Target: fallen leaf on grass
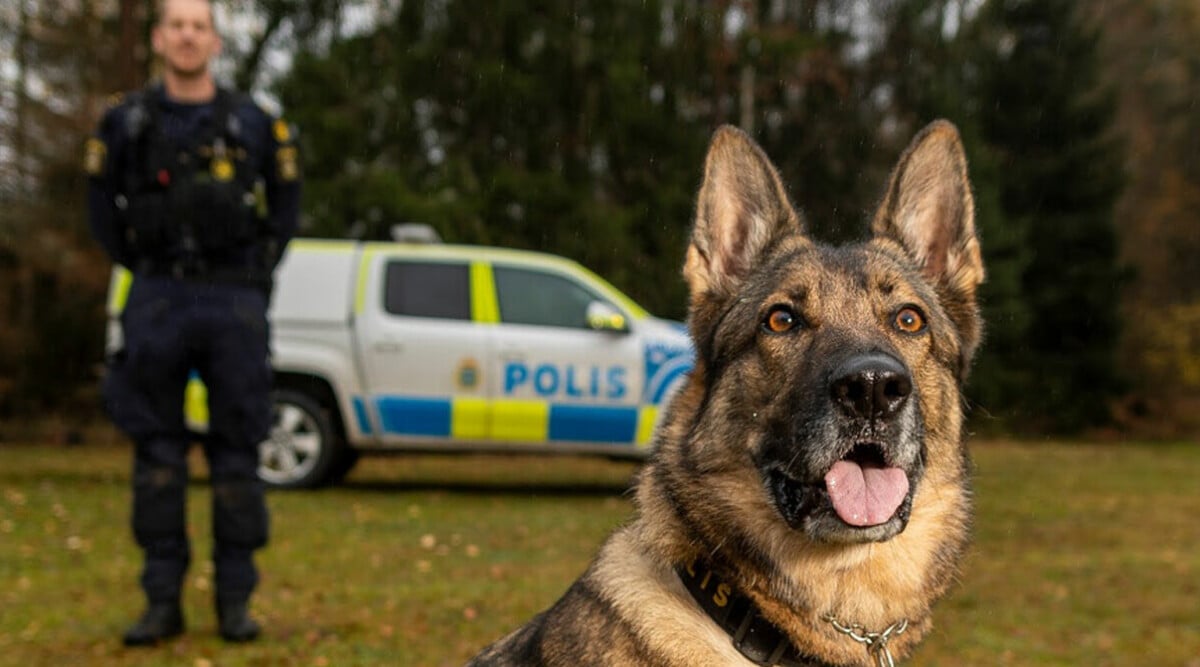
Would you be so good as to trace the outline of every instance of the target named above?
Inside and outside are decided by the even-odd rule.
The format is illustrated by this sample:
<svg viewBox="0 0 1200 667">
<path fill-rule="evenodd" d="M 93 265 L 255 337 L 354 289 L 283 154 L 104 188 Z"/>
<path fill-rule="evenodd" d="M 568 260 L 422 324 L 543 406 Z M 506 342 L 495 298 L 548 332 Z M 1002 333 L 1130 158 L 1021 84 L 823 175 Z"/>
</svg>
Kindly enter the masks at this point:
<svg viewBox="0 0 1200 667">
<path fill-rule="evenodd" d="M 32 621 L 21 631 L 20 636 L 23 641 L 32 641 L 38 634 L 41 628 L 40 624 L 37 620 Z"/>
</svg>

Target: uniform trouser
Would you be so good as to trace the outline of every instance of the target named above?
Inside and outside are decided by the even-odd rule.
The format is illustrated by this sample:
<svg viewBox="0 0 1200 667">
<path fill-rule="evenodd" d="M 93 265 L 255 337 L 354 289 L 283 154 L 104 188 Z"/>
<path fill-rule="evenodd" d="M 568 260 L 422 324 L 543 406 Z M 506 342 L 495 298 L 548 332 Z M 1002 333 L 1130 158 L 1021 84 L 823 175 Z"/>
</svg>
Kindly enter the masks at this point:
<svg viewBox="0 0 1200 667">
<path fill-rule="evenodd" d="M 132 526 L 145 558 L 141 584 L 151 602 L 178 600 L 191 554 L 186 528 L 187 454 L 193 435 L 186 430 L 183 412 L 184 391 L 191 372 L 196 371 L 207 386 L 209 418 L 208 431 L 203 440 L 212 483 L 212 525 L 216 592 L 219 600 L 247 599 L 259 580 L 251 553 L 267 543 L 268 523 L 263 484 L 257 477 L 258 445 L 267 435 L 270 423 L 270 375 L 265 294 L 257 288 L 176 281 L 139 275 L 134 281 L 122 318 L 124 345 L 111 362 L 105 385 L 105 403 L 114 421 L 135 443 Z"/>
</svg>

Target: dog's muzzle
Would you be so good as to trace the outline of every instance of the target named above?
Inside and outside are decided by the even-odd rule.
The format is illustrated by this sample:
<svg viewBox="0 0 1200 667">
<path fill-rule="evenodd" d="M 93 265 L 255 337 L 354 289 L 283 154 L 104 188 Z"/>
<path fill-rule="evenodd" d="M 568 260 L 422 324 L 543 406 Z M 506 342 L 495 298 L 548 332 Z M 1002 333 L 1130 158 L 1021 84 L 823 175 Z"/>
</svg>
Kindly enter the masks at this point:
<svg viewBox="0 0 1200 667">
<path fill-rule="evenodd" d="M 914 390 L 910 373 L 895 357 L 881 353 L 854 355 L 835 368 L 828 383 L 829 398 L 828 411 L 819 425 L 803 424 L 797 430 L 804 466 L 778 464 L 766 466 L 766 484 L 778 511 L 788 524 L 823 542 L 864 542 L 890 539 L 905 528 L 910 513 L 913 493 L 921 474 L 920 449 L 920 419 L 912 398 Z"/>
</svg>

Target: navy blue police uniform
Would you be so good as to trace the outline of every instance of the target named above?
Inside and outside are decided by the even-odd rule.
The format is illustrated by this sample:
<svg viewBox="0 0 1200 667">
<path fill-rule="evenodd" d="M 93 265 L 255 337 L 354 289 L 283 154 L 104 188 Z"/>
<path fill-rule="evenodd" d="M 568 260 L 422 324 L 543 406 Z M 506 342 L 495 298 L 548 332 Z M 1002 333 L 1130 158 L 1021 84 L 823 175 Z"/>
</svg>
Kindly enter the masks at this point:
<svg viewBox="0 0 1200 667">
<path fill-rule="evenodd" d="M 185 525 L 187 451 L 195 436 L 187 430 L 183 412 L 185 387 L 193 371 L 206 383 L 208 402 L 208 431 L 202 440 L 212 482 L 212 522 L 217 603 L 246 601 L 259 581 L 251 553 L 268 542 L 268 517 L 262 482 L 257 478 L 258 444 L 268 436 L 271 421 L 268 308 L 272 272 L 298 223 L 300 179 L 294 129 L 264 112 L 249 97 L 219 88 L 214 100 L 200 104 L 171 101 L 160 84 L 125 96 L 106 111 L 96 135 L 88 141 L 85 164 L 90 177 L 89 213 L 92 232 L 113 260 L 131 270 L 134 276 L 121 317 L 124 344 L 110 357 L 104 385 L 105 406 L 113 421 L 135 444 L 132 526 L 145 558 L 140 582 L 151 604 L 178 602 L 191 551 Z"/>
</svg>

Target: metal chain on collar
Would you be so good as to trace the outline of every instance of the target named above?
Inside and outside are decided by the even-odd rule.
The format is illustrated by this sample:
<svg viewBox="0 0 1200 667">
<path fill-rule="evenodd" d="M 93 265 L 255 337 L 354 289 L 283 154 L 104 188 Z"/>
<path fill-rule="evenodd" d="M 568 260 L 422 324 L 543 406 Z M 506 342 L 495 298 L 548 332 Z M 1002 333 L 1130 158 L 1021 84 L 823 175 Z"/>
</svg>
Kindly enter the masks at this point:
<svg viewBox="0 0 1200 667">
<path fill-rule="evenodd" d="M 828 622 L 838 631 L 846 635 L 865 646 L 868 653 L 873 659 L 877 667 L 895 667 L 895 662 L 887 645 L 891 637 L 902 634 L 907 628 L 908 620 L 904 619 L 888 627 L 880 632 L 869 632 L 863 626 L 855 624 L 848 626 L 841 625 L 833 616 L 825 616 L 824 620 Z"/>
</svg>

